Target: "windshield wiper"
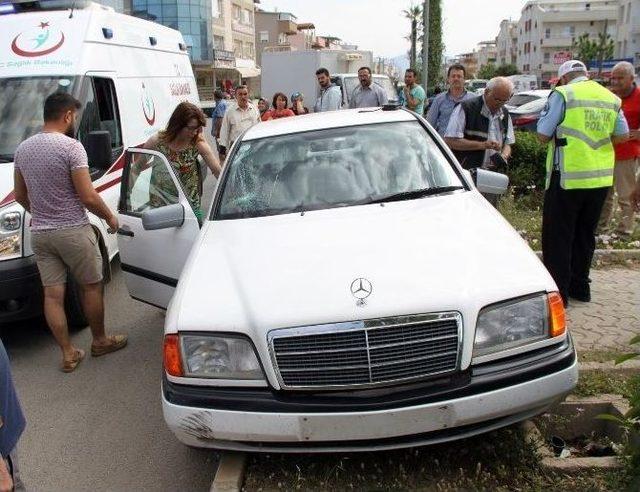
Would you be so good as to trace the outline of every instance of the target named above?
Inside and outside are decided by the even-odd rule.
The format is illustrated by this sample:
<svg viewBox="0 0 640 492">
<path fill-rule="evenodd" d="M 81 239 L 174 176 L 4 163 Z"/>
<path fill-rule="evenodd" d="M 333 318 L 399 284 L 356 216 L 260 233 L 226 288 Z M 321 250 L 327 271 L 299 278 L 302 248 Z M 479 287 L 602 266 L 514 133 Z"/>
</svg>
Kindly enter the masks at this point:
<svg viewBox="0 0 640 492">
<path fill-rule="evenodd" d="M 443 193 L 464 189 L 464 186 L 445 186 L 443 187 L 435 187 L 416 190 L 398 193 L 374 199 L 368 202 L 373 204 L 378 203 L 398 201 L 422 198 L 423 197 L 431 196 Z"/>
</svg>

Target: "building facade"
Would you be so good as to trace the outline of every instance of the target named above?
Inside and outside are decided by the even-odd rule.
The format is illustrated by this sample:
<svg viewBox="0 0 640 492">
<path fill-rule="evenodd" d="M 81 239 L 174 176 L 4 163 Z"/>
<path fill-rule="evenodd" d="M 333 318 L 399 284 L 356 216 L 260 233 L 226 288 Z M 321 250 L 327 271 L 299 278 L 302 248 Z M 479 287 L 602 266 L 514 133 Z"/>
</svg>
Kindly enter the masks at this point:
<svg viewBox="0 0 640 492">
<path fill-rule="evenodd" d="M 292 44 L 292 38 L 298 36 L 298 24 L 296 15 L 286 12 L 270 12 L 258 10 L 256 13 L 256 38 L 257 54 L 256 59 L 259 66 L 261 64 L 262 54 L 265 51 L 294 51 L 298 50 L 299 38 Z"/>
<path fill-rule="evenodd" d="M 467 79 L 471 79 L 476 77 L 479 69 L 478 56 L 477 50 L 472 52 L 460 54 L 448 60 L 448 66 L 456 64 L 460 64 L 465 67 L 466 77 Z"/>
<path fill-rule="evenodd" d="M 556 77 L 558 68 L 563 62 L 573 58 L 572 48 L 576 39 L 584 33 L 595 39 L 599 33 L 607 32 L 614 39 L 616 39 L 616 26 L 618 15 L 618 0 L 532 0 L 525 4 L 518 24 L 517 41 L 518 52 L 517 57 L 517 69 L 523 73 L 536 75 L 540 81 L 547 81 Z M 590 60 L 583 60 L 586 64 Z"/>
<path fill-rule="evenodd" d="M 617 58 L 625 58 L 632 59 L 636 69 L 636 73 L 640 73 L 640 0 L 620 0 L 617 19 L 617 31 L 616 50 L 615 54 Z"/>
<path fill-rule="evenodd" d="M 500 24 L 500 30 L 496 39 L 497 55 L 496 65 L 502 65 L 517 64 L 517 45 L 518 39 L 517 37 L 518 23 L 510 20 L 503 20 Z"/>
<path fill-rule="evenodd" d="M 495 40 L 491 40 L 487 41 L 479 42 L 477 54 L 478 64 L 479 68 L 491 64 L 495 65 L 497 62 L 497 46 Z"/>
</svg>

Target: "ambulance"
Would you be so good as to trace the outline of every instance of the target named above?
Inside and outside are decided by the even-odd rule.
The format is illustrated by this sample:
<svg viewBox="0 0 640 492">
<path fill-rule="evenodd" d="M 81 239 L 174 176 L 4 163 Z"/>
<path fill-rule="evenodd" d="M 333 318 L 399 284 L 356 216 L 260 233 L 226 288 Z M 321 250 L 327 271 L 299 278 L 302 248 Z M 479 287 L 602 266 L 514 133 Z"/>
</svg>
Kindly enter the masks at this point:
<svg viewBox="0 0 640 492">
<path fill-rule="evenodd" d="M 42 297 L 39 276 L 31 247 L 30 216 L 15 200 L 13 191 L 14 155 L 19 143 L 41 130 L 43 105 L 47 96 L 58 91 L 70 93 L 82 102 L 75 136 L 87 150 L 91 176 L 95 187 L 110 208 L 117 209 L 125 149 L 142 145 L 151 135 L 163 128 L 176 105 L 185 100 L 199 104 L 196 85 L 185 42 L 180 32 L 153 22 L 117 13 L 110 7 L 83 1 L 37 1 L 4 3 L 0 0 L 0 327 L 10 322 L 37 316 L 41 313 Z M 104 259 L 105 279 L 110 277 L 110 262 L 118 252 L 116 236 L 107 234 L 106 223 L 90 213 L 90 221 L 97 234 Z M 69 280 L 66 305 L 70 325 L 85 325 L 76 285 Z"/>
</svg>

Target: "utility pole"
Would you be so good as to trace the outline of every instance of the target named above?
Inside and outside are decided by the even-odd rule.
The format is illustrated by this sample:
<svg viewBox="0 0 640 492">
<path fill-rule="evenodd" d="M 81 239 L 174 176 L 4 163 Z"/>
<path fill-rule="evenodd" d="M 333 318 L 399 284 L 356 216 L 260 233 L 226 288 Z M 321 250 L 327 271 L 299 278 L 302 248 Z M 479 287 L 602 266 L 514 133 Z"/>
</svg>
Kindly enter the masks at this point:
<svg viewBox="0 0 640 492">
<path fill-rule="evenodd" d="M 422 62 L 422 84 L 426 94 L 427 93 L 428 87 L 428 62 L 429 40 L 429 29 L 430 21 L 429 16 L 430 0 L 424 0 L 423 11 L 423 39 Z"/>
</svg>

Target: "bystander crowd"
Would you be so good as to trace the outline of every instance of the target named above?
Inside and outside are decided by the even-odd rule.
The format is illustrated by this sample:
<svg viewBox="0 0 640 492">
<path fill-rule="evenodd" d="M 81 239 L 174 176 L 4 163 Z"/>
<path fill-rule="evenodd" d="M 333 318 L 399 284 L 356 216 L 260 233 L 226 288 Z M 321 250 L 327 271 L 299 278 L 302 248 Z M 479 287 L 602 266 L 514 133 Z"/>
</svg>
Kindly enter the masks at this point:
<svg viewBox="0 0 640 492">
<path fill-rule="evenodd" d="M 320 68 L 316 71 L 316 75 L 320 89 L 320 94 L 315 104 L 314 109 L 315 112 L 335 111 L 341 109 L 342 103 L 342 95 L 340 87 L 332 83 L 331 80 L 329 71 L 325 68 Z"/>
<path fill-rule="evenodd" d="M 400 104 L 405 107 L 415 112 L 421 116 L 424 114 L 424 106 L 426 99 L 426 94 L 424 90 L 417 82 L 417 75 L 415 69 L 410 68 L 405 71 L 405 75 L 404 79 L 405 85 L 400 95 Z"/>
<path fill-rule="evenodd" d="M 222 124 L 223 119 L 227 109 L 227 102 L 222 91 L 216 90 L 214 94 L 214 98 L 216 105 L 213 112 L 212 117 L 212 128 L 211 133 L 217 146 L 218 139 L 220 138 L 220 132 Z"/>
<path fill-rule="evenodd" d="M 475 97 L 475 95 L 465 90 L 464 84 L 466 76 L 466 71 L 464 66 L 459 64 L 454 64 L 448 68 L 447 76 L 448 90 L 440 93 L 433 99 L 427 113 L 427 120 L 432 126 L 441 136 L 445 135 L 450 118 L 455 107 L 460 103 L 468 99 Z"/>
<path fill-rule="evenodd" d="M 361 67 L 358 71 L 358 78 L 360 83 L 353 90 L 350 98 L 349 107 L 352 109 L 357 108 L 380 107 L 388 104 L 388 98 L 384 89 L 373 81 L 370 67 Z"/>
<path fill-rule="evenodd" d="M 221 158 L 225 158 L 227 151 L 233 144 L 238 137 L 247 129 L 260 122 L 260 114 L 257 108 L 253 104 L 249 102 L 249 95 L 248 88 L 244 85 L 236 87 L 236 95 L 237 105 L 230 107 L 225 114 L 221 127 L 220 138 L 220 152 Z"/>
<path fill-rule="evenodd" d="M 296 116 L 310 113 L 309 112 L 309 109 L 304 106 L 304 95 L 300 92 L 296 92 L 291 95 L 291 99 L 292 109 Z"/>
<path fill-rule="evenodd" d="M 639 167 L 640 151 L 640 90 L 634 82 L 635 71 L 632 64 L 625 61 L 615 65 L 612 71 L 610 80 L 612 92 L 622 99 L 621 107 L 629 127 L 630 140 L 615 145 L 615 161 L 613 179 L 613 187 L 609 189 L 602 211 L 598 228 L 599 234 L 605 234 L 609 232 L 614 214 L 615 203 L 613 195 L 616 195 L 621 214 L 615 233 L 625 236 L 633 235 L 635 224 L 634 211 L 631 205 L 630 196 L 634 188 Z"/>
<path fill-rule="evenodd" d="M 264 113 L 261 118 L 262 121 L 266 121 L 276 119 L 295 116 L 295 114 L 292 110 L 288 108 L 288 101 L 287 97 L 284 93 L 278 92 L 273 97 L 272 105 L 272 109 Z"/>
</svg>

